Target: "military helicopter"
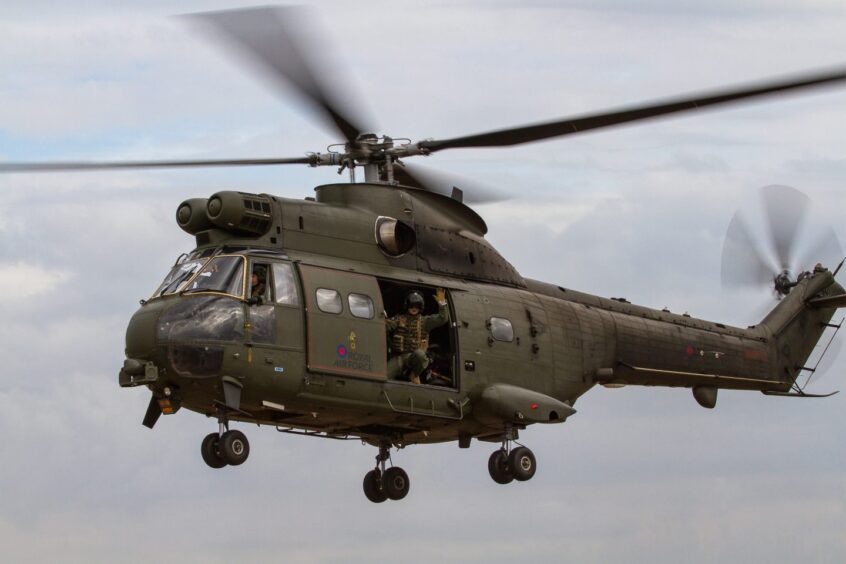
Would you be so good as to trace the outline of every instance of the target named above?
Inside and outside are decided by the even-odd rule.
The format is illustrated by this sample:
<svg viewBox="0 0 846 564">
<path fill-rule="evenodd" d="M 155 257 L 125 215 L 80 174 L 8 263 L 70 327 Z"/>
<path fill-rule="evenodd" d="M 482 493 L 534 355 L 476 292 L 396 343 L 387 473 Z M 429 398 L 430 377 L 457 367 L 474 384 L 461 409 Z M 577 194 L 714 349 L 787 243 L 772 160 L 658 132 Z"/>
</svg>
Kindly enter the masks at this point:
<svg viewBox="0 0 846 564">
<path fill-rule="evenodd" d="M 186 200 L 176 208 L 176 222 L 195 242 L 194 249 L 179 256 L 159 286 L 130 319 L 126 337 L 126 359 L 118 377 L 120 387 L 147 387 L 152 393 L 143 424 L 152 429 L 160 417 L 186 409 L 217 419 L 218 427 L 201 441 L 201 458 L 212 468 L 241 465 L 250 456 L 249 440 L 232 422 L 272 426 L 284 433 L 343 440 L 361 440 L 378 449 L 375 467 L 364 475 L 363 492 L 371 502 L 403 499 L 411 489 L 407 472 L 391 464 L 391 449 L 426 443 L 455 441 L 466 449 L 474 439 L 498 444 L 487 462 L 491 478 L 499 484 L 531 480 L 538 466 L 533 451 L 518 442 L 519 432 L 536 423 L 561 424 L 574 414 L 577 399 L 595 386 L 618 387 L 628 385 L 687 387 L 701 407 L 714 408 L 719 389 L 756 390 L 768 395 L 815 398 L 797 383 L 815 346 L 832 323 L 835 310 L 846 305 L 846 292 L 825 266 L 794 257 L 793 237 L 799 220 L 782 210 L 799 212 L 802 199 L 789 189 L 770 189 L 769 214 L 780 265 L 774 270 L 762 259 L 741 219 L 733 222 L 723 255 L 727 283 L 768 283 L 779 301 L 759 325 L 739 328 L 605 298 L 525 278 L 485 240 L 486 222 L 464 202 L 461 189 L 439 193 L 423 173 L 402 160 L 454 148 L 511 146 L 796 90 L 834 84 L 846 79 L 843 69 L 612 111 L 448 139 L 402 140 L 367 132 L 322 83 L 322 75 L 297 37 L 292 9 L 255 8 L 194 16 L 277 80 L 291 85 L 327 115 L 345 140 L 334 150 L 297 157 L 252 160 L 5 163 L 2 172 L 126 168 L 287 165 L 334 166 L 349 173 L 350 182 L 318 186 L 314 197 L 301 200 L 232 191 Z M 447 322 L 416 334 L 415 349 L 424 351 L 427 367 L 409 372 L 388 322 L 409 314 L 415 303 L 419 314 L 432 319 L 445 311 Z"/>
</svg>

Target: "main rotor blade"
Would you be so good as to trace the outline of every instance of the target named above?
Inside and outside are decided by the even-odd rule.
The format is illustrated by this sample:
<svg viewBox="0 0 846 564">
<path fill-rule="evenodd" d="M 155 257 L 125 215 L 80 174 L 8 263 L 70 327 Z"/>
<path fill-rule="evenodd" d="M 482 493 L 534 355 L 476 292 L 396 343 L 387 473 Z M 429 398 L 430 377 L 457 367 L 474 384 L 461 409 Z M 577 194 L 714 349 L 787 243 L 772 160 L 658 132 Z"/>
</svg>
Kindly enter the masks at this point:
<svg viewBox="0 0 846 564">
<path fill-rule="evenodd" d="M 816 73 L 782 78 L 751 85 L 737 87 L 653 103 L 578 117 L 561 119 L 557 121 L 506 129 L 443 140 L 425 140 L 419 142 L 419 146 L 432 152 L 450 148 L 509 146 L 579 133 L 657 117 L 670 114 L 698 110 L 714 106 L 801 89 L 833 84 L 846 80 L 846 67 Z"/>
<path fill-rule="evenodd" d="M 724 243 L 721 260 L 721 280 L 724 288 L 735 287 L 751 287 L 760 288 L 773 284 L 775 273 L 774 268 L 770 265 L 756 242 L 740 212 L 736 212 L 729 225 Z"/>
<path fill-rule="evenodd" d="M 414 187 L 452 197 L 458 194 L 462 195 L 460 201 L 477 204 L 503 201 L 509 198 L 503 193 L 489 187 L 484 186 L 477 182 L 454 175 L 437 172 L 425 167 L 405 163 L 394 167 L 394 177 L 402 185 Z M 456 194 L 455 189 L 460 190 Z"/>
<path fill-rule="evenodd" d="M 271 7 L 267 6 L 187 15 L 188 18 L 207 24 L 217 35 L 225 40 L 273 82 L 291 85 L 307 100 L 325 112 L 338 129 L 351 144 L 364 130 L 359 122 L 342 109 L 340 103 L 329 95 L 327 88 L 320 83 L 320 77 L 327 77 L 338 71 L 321 68 L 307 53 L 325 51 L 325 41 L 306 41 L 303 30 L 309 30 L 313 36 L 316 31 L 301 7 Z"/>
<path fill-rule="evenodd" d="M 792 271 L 796 268 L 793 258 L 793 251 L 806 217 L 811 200 L 803 193 L 791 187 L 783 185 L 771 185 L 761 188 L 761 197 L 773 247 L 781 269 Z"/>
<path fill-rule="evenodd" d="M 295 158 L 236 159 L 206 160 L 179 160 L 145 161 L 84 162 L 42 162 L 38 163 L 16 162 L 0 163 L 0 173 L 33 172 L 75 171 L 117 169 L 164 168 L 209 167 L 220 166 L 251 166 L 301 164 L 310 164 L 313 160 L 308 157 L 299 157 Z"/>
</svg>

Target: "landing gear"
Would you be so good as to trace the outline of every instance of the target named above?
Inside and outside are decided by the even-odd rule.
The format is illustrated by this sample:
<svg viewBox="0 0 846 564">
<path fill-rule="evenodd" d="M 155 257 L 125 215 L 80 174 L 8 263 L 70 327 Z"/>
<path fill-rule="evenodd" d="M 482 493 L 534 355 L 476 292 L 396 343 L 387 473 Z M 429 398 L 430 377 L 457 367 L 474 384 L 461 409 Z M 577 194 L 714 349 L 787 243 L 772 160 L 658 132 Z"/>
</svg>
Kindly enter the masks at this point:
<svg viewBox="0 0 846 564">
<path fill-rule="evenodd" d="M 514 477 L 510 471 L 507 454 L 501 449 L 500 449 L 493 452 L 489 458 L 488 465 L 489 474 L 494 481 L 500 484 L 507 484 L 513 481 Z"/>
<path fill-rule="evenodd" d="M 235 430 L 228 430 L 220 437 L 219 446 L 219 450 L 221 457 L 227 464 L 235 466 L 239 465 L 246 461 L 249 454 L 249 443 L 246 437 L 241 431 Z"/>
<path fill-rule="evenodd" d="M 365 474 L 363 484 L 363 488 L 365 495 L 371 502 L 380 503 L 388 499 L 388 495 L 382 483 L 382 476 L 380 470 L 374 469 Z"/>
<path fill-rule="evenodd" d="M 511 451 L 508 457 L 508 467 L 515 480 L 522 481 L 526 481 L 530 479 L 534 476 L 536 469 L 536 460 L 534 455 L 530 449 L 523 446 L 519 446 Z"/>
<path fill-rule="evenodd" d="M 203 440 L 201 446 L 201 454 L 204 461 L 209 467 L 218 469 L 228 465 L 236 466 L 245 462 L 249 454 L 250 447 L 247 438 L 241 431 L 228 429 L 228 422 L 223 413 L 219 418 L 219 432 L 207 435 Z"/>
<path fill-rule="evenodd" d="M 517 437 L 509 425 L 503 435 L 502 446 L 491 454 L 488 463 L 489 474 L 494 481 L 500 484 L 508 484 L 514 480 L 521 481 L 527 481 L 533 477 L 537 469 L 535 456 L 529 448 L 521 445 L 512 449 L 510 444 Z"/>
<path fill-rule="evenodd" d="M 227 463 L 222 457 L 219 451 L 219 441 L 220 437 L 218 433 L 211 433 L 204 438 L 201 445 L 201 452 L 203 460 L 209 467 L 217 469 L 224 467 Z"/>
<path fill-rule="evenodd" d="M 375 503 L 381 503 L 388 499 L 395 500 L 403 499 L 408 494 L 410 487 L 410 481 L 408 475 L 401 467 L 390 467 L 386 469 L 386 463 L 390 458 L 390 443 L 384 442 L 379 445 L 379 453 L 376 457 L 376 467 L 365 475 L 363 482 L 363 488 L 366 498 Z"/>
<path fill-rule="evenodd" d="M 398 500 L 402 499 L 408 494 L 410 486 L 410 481 L 406 472 L 401 467 L 391 467 L 386 470 L 382 478 L 384 488 L 389 498 L 393 500 Z"/>
</svg>

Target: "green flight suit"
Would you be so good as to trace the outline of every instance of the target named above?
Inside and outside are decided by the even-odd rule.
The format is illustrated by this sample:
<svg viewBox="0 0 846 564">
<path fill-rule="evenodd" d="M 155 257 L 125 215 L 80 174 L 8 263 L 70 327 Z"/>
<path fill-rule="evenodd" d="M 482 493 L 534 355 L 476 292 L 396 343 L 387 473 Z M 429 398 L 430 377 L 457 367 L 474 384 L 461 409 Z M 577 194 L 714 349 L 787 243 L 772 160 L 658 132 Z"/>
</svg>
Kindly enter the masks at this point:
<svg viewBox="0 0 846 564">
<path fill-rule="evenodd" d="M 429 366 L 429 360 L 426 354 L 430 331 L 447 323 L 449 319 L 448 303 L 444 302 L 439 305 L 439 313 L 426 316 L 419 315 L 400 314 L 387 320 L 386 324 L 393 357 L 389 359 L 388 370 L 389 378 L 397 378 L 406 367 L 415 375 L 419 376 Z"/>
</svg>

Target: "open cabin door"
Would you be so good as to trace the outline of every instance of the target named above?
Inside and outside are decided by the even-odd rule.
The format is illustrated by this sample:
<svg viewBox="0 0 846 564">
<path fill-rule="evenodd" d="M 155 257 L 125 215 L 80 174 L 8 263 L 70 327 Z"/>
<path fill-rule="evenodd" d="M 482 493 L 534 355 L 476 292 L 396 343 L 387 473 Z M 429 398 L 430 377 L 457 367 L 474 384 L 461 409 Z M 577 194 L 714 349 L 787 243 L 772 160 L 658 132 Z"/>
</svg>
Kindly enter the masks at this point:
<svg viewBox="0 0 846 564">
<path fill-rule="evenodd" d="M 383 314 L 384 308 L 378 283 L 374 277 L 326 268 L 299 265 L 305 295 L 307 330 L 307 366 L 310 371 L 350 376 L 378 380 L 386 380 L 387 360 L 386 329 Z"/>
</svg>

